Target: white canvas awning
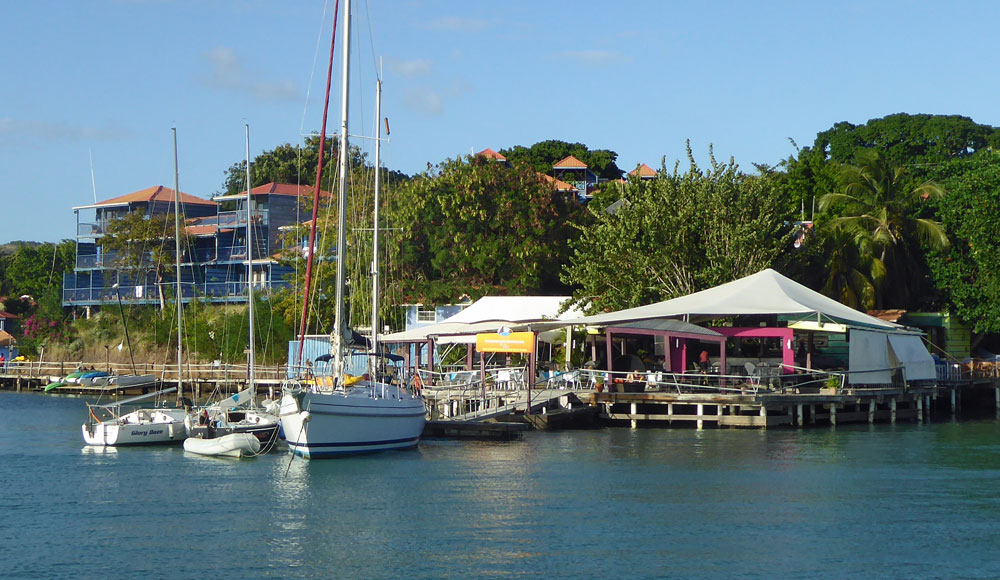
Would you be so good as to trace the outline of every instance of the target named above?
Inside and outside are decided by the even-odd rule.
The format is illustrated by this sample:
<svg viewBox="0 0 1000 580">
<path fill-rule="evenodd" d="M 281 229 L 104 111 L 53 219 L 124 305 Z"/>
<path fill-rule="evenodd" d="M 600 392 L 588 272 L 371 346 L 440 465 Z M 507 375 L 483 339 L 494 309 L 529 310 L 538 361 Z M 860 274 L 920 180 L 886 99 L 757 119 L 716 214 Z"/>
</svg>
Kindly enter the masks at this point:
<svg viewBox="0 0 1000 580">
<path fill-rule="evenodd" d="M 686 317 L 689 322 L 696 323 L 714 319 L 744 315 L 799 315 L 816 319 L 887 330 L 897 330 L 903 327 L 879 319 L 844 305 L 786 277 L 770 268 L 757 273 L 719 286 L 685 296 L 649 305 L 564 321 L 568 324 L 607 326 L 646 319 Z"/>
<path fill-rule="evenodd" d="M 414 342 L 434 338 L 440 343 L 475 343 L 475 333 L 496 332 L 500 326 L 521 327 L 532 322 L 560 320 L 579 317 L 584 313 L 574 308 L 560 314 L 561 306 L 571 298 L 567 296 L 487 296 L 480 299 L 460 312 L 441 322 L 383 336 L 381 340 L 388 343 L 399 342 Z M 565 326 L 561 323 L 556 326 Z"/>
<path fill-rule="evenodd" d="M 936 371 L 934 361 L 919 335 L 864 330 L 855 328 L 850 330 L 849 355 L 850 368 L 849 383 L 854 384 L 890 384 L 892 369 L 901 368 L 905 381 L 926 380 L 936 380 Z"/>
</svg>

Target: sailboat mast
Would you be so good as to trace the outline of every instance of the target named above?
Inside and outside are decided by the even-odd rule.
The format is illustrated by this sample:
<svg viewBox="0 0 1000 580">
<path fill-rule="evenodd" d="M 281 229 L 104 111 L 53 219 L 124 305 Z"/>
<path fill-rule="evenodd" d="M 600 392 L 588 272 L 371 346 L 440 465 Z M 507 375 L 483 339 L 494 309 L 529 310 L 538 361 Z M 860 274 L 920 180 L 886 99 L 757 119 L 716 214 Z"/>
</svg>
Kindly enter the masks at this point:
<svg viewBox="0 0 1000 580">
<path fill-rule="evenodd" d="M 251 213 L 251 192 L 249 129 L 249 125 L 245 123 L 246 135 L 246 183 L 247 193 L 246 197 L 247 217 L 247 256 L 248 308 L 249 353 L 248 366 L 248 387 L 252 388 L 255 384 L 254 369 L 255 365 L 254 302 L 252 269 L 253 259 L 253 229 Z"/>
<path fill-rule="evenodd" d="M 176 128 L 172 128 L 174 152 L 175 178 L 174 206 L 175 220 L 175 239 L 176 289 L 177 345 L 177 386 L 177 400 L 179 405 L 183 397 L 182 372 L 183 359 L 182 354 L 182 297 L 181 274 L 181 246 L 180 229 L 179 178 Z"/>
<path fill-rule="evenodd" d="M 339 381 L 343 381 L 345 366 L 344 340 L 347 330 L 344 308 L 344 291 L 346 275 L 345 267 L 346 253 L 346 189 L 348 165 L 348 111 L 351 4 L 350 0 L 345 0 L 345 8 L 343 30 L 342 116 L 339 157 L 338 220 L 336 288 L 335 317 L 333 335 L 333 347 L 335 359 L 334 372 Z"/>
<path fill-rule="evenodd" d="M 374 191 L 373 238 L 373 251 L 371 271 L 372 279 L 372 295 L 371 350 L 373 355 L 378 355 L 379 303 L 379 237 L 380 183 L 381 117 L 381 99 L 382 83 L 381 79 L 377 79 L 376 86 L 376 133 L 374 163 L 375 168 Z M 372 358 L 372 372 L 376 367 L 376 359 Z M 375 372 L 371 373 L 372 378 L 376 376 Z"/>
</svg>

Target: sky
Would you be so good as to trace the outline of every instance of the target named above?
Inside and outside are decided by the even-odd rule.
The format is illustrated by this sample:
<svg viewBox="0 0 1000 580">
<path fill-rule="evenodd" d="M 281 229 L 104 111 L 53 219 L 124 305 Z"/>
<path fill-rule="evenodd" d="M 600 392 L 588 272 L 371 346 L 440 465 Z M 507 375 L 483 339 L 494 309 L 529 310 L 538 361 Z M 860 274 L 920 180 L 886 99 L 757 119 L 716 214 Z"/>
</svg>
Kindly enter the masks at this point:
<svg viewBox="0 0 1000 580">
<path fill-rule="evenodd" d="M 710 146 L 720 162 L 732 158 L 749 172 L 755 163 L 777 164 L 839 121 L 861 124 L 894 113 L 959 114 L 983 124 L 1000 125 L 995 30 L 1000 4 L 987 2 L 628 1 L 354 0 L 350 132 L 363 145 L 373 142 L 375 72 L 383 71 L 383 114 L 389 118 L 390 136 L 383 149 L 383 165 L 412 175 L 442 161 L 489 148 L 496 150 L 554 139 L 617 152 L 620 169 L 686 160 L 685 143 L 689 139 L 697 162 L 707 165 Z M 74 208 L 159 185 L 174 187 L 173 127 L 177 130 L 179 189 L 204 198 L 221 191 L 226 169 L 245 158 L 245 125 L 249 125 L 251 157 L 320 130 L 334 0 L 0 0 L 0 175 L 3 181 L 0 240 L 58 241 L 75 238 Z M 337 131 L 340 120 L 340 51 L 338 47 L 327 132 Z"/>
</svg>

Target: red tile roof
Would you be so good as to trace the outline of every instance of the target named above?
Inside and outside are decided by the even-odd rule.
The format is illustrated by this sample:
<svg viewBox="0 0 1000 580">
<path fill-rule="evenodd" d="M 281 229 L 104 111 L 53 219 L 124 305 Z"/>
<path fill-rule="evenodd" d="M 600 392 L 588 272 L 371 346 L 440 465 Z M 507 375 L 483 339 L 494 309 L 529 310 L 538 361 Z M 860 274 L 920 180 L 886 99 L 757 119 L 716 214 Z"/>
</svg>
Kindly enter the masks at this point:
<svg viewBox="0 0 1000 580">
<path fill-rule="evenodd" d="M 114 205 L 119 205 L 129 203 L 156 202 L 173 202 L 175 197 L 174 192 L 172 189 L 160 185 L 96 203 L 95 206 Z M 217 203 L 182 192 L 180 194 L 180 202 L 184 204 L 193 205 L 208 205 L 215 206 Z"/>
<path fill-rule="evenodd" d="M 505 156 L 496 152 L 490 148 L 487 148 L 475 154 L 478 158 L 480 156 L 494 159 L 498 161 L 506 161 Z"/>
<path fill-rule="evenodd" d="M 575 156 L 570 155 L 553 165 L 553 169 L 577 169 L 582 168 L 584 169 L 588 167 L 586 164 L 574 157 Z"/>
<path fill-rule="evenodd" d="M 298 185 L 272 182 L 255 187 L 251 189 L 251 195 L 267 194 L 272 195 L 299 196 L 312 196 L 314 191 L 314 186 L 310 185 Z M 328 197 L 332 195 L 329 191 L 320 190 L 320 197 Z"/>
<path fill-rule="evenodd" d="M 629 175 L 634 175 L 638 174 L 639 178 L 646 177 L 652 177 L 656 176 L 656 171 L 651 168 L 647 165 L 643 163 L 633 171 L 629 172 Z"/>
<path fill-rule="evenodd" d="M 230 232 L 234 230 L 231 228 L 219 228 L 217 224 L 205 224 L 201 225 L 190 225 L 185 227 L 185 231 L 188 235 L 197 236 L 210 236 L 216 234 L 216 232 Z"/>
<path fill-rule="evenodd" d="M 552 184 L 556 191 L 575 191 L 576 189 L 573 185 L 557 179 L 545 174 L 538 173 L 539 176 L 549 183 Z"/>
<path fill-rule="evenodd" d="M 16 315 L 9 313 L 5 311 L 0 311 L 0 318 L 7 319 L 19 319 L 20 317 Z"/>
<path fill-rule="evenodd" d="M 896 323 L 902 316 L 906 314 L 906 310 L 900 309 L 890 309 L 886 310 L 872 310 L 866 311 L 869 315 L 884 321 Z"/>
</svg>

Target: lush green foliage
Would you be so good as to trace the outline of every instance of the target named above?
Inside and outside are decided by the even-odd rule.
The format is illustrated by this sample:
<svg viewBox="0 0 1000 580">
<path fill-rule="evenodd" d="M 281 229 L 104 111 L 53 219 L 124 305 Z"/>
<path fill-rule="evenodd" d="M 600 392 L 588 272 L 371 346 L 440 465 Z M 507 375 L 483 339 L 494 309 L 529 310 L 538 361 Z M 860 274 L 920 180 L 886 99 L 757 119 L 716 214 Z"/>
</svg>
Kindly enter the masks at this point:
<svg viewBox="0 0 1000 580">
<path fill-rule="evenodd" d="M 569 257 L 569 243 L 576 235 L 570 223 L 582 213 L 582 206 L 558 193 L 530 167 L 523 165 L 508 166 L 483 157 L 470 157 L 465 159 L 449 160 L 409 182 L 395 195 L 387 213 L 389 227 L 398 229 L 398 234 L 389 237 L 390 253 L 398 257 L 404 295 L 411 301 L 421 300 L 433 303 L 448 303 L 464 293 L 476 298 L 488 294 L 551 294 L 565 291 L 559 280 L 560 269 Z"/>
<path fill-rule="evenodd" d="M 841 163 L 850 163 L 861 149 L 879 149 L 889 161 L 898 165 L 940 163 L 968 156 L 979 150 L 1000 144 L 1000 130 L 989 126 L 976 124 L 970 118 L 954 115 L 912 115 L 900 113 L 869 121 L 862 126 L 844 122 L 837 123 L 830 129 L 818 134 L 813 149 L 826 155 L 828 159 Z"/>
<path fill-rule="evenodd" d="M 256 187 L 270 182 L 278 183 L 315 185 L 319 150 L 319 135 L 305 136 L 303 146 L 294 146 L 289 143 L 283 144 L 259 154 L 251 161 L 251 186 Z M 324 167 L 320 181 L 324 189 L 332 191 L 339 158 L 339 137 L 334 136 L 325 138 Z M 226 170 L 222 188 L 223 193 L 227 195 L 235 195 L 246 191 L 246 163 L 244 159 L 236 162 Z M 348 162 L 350 167 L 363 167 L 366 163 L 366 156 L 358 147 L 351 146 Z M 385 176 L 391 182 L 406 180 L 406 175 L 397 171 L 386 171 Z"/>
<path fill-rule="evenodd" d="M 500 151 L 511 165 L 518 166 L 525 164 L 530 165 L 535 171 L 548 174 L 552 172 L 553 164 L 568 156 L 572 155 L 585 164 L 602 179 L 618 179 L 623 175 L 623 171 L 616 166 L 617 153 L 609 150 L 590 150 L 582 143 L 569 143 L 557 140 L 547 140 L 528 147 L 518 146 Z"/>
<path fill-rule="evenodd" d="M 736 279 L 775 265 L 791 246 L 791 228 L 784 211 L 787 205 L 776 182 L 766 176 L 752 176 L 742 173 L 735 163 L 719 164 L 713 158 L 711 167 L 704 171 L 696 165 L 689 152 L 690 168 L 684 173 L 662 174 L 652 180 L 630 179 L 620 205 L 614 213 L 591 207 L 594 223 L 583 228 L 580 239 L 574 244 L 574 254 L 564 274 L 564 282 L 580 287 L 574 296 L 589 312 L 603 311 L 643 305 L 693 292 Z"/>
<path fill-rule="evenodd" d="M 7 297 L 0 308 L 21 317 L 19 351 L 33 356 L 46 342 L 64 340 L 72 334 L 67 322 L 69 313 L 61 308 L 63 274 L 72 271 L 75 261 L 75 243 L 71 240 L 65 240 L 58 244 L 18 244 L 13 253 L 0 257 L 0 286 Z M 19 299 L 22 295 L 28 298 Z"/>
<path fill-rule="evenodd" d="M 1000 206 L 1000 156 L 991 151 L 985 151 L 973 157 L 938 169 L 937 174 L 949 194 L 941 200 L 940 217 L 953 242 L 947 251 L 932 252 L 929 261 L 935 282 L 956 313 L 978 333 L 1000 333 L 1000 222 L 997 211 Z"/>
<path fill-rule="evenodd" d="M 870 273 L 875 307 L 885 307 L 886 300 L 895 307 L 912 308 L 926 295 L 928 276 L 922 261 L 921 242 L 937 250 L 947 248 L 949 241 L 940 223 L 920 215 L 930 203 L 944 196 L 942 189 L 933 182 L 918 183 L 901 167 L 890 162 L 879 149 L 860 150 L 854 164 L 841 166 L 840 190 L 820 197 L 820 210 L 831 215 L 828 227 L 845 232 L 854 246 L 863 269 L 854 271 L 856 276 L 864 270 Z M 863 293 L 858 300 L 862 306 L 872 306 Z"/>
</svg>

